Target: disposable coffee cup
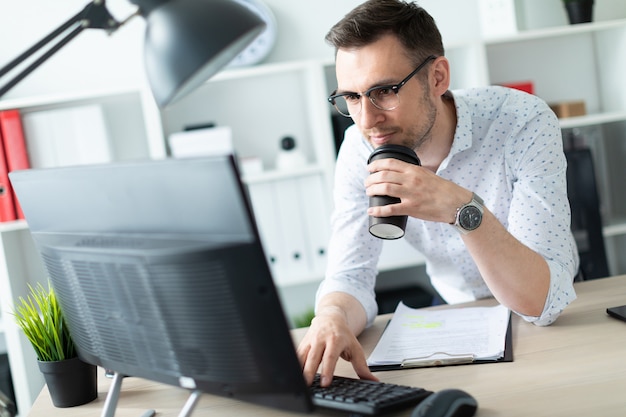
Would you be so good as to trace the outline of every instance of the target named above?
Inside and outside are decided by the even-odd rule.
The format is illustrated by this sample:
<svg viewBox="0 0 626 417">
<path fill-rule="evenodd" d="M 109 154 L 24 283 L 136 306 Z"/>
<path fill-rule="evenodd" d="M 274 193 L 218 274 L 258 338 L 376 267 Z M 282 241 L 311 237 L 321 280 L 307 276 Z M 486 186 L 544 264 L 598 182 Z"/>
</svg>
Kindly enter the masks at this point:
<svg viewBox="0 0 626 417">
<path fill-rule="evenodd" d="M 379 217 L 369 216 L 369 232 L 374 236 L 383 239 L 389 240 L 398 239 L 404 236 L 407 222 L 408 216 L 405 215 L 401 216 L 397 216 Z M 410 148 L 399 145 L 383 145 L 374 150 L 370 155 L 368 159 L 368 164 L 375 160 L 387 158 L 392 158 L 416 165 L 421 165 L 420 161 L 415 152 Z M 382 206 L 401 202 L 400 198 L 389 196 L 370 196 L 369 201 L 369 207 Z"/>
</svg>

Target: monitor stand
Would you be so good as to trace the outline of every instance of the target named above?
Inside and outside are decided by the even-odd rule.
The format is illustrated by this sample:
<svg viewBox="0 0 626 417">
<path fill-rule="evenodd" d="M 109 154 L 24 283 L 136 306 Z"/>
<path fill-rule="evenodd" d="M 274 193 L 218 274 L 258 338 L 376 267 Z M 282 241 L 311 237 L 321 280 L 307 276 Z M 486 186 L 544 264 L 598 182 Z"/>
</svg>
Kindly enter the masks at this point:
<svg viewBox="0 0 626 417">
<path fill-rule="evenodd" d="M 114 417 L 118 402 L 122 384 L 125 375 L 115 372 L 113 374 L 113 380 L 106 397 L 102 412 L 101 417 Z M 200 390 L 192 390 L 188 398 L 180 412 L 178 417 L 190 417 L 202 393 Z"/>
</svg>

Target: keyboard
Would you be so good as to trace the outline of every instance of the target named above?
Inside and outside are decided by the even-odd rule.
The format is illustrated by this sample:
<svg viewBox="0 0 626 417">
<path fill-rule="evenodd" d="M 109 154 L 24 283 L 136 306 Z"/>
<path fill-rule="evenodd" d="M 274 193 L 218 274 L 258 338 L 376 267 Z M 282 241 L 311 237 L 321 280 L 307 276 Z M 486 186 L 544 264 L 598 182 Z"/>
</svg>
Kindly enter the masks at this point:
<svg viewBox="0 0 626 417">
<path fill-rule="evenodd" d="M 373 416 L 383 414 L 389 411 L 414 406 L 433 393 L 421 388 L 343 377 L 335 376 L 330 386 L 322 388 L 319 384 L 319 373 L 310 388 L 313 402 L 316 406 L 357 414 Z"/>
</svg>

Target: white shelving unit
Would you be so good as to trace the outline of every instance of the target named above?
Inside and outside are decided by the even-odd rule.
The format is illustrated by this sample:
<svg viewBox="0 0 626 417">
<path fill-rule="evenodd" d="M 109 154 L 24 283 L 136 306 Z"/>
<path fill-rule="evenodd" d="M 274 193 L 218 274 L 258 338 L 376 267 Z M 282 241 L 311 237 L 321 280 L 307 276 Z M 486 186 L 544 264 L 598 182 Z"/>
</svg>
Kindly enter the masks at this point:
<svg viewBox="0 0 626 417">
<path fill-rule="evenodd" d="M 21 416 L 25 416 L 44 384 L 43 378 L 37 366 L 34 350 L 12 319 L 11 312 L 15 301 L 28 294 L 28 284 L 33 285 L 39 282 L 47 286 L 47 277 L 42 263 L 36 250 L 25 221 L 0 223 L 0 323 L 6 342 L 18 410 Z M 125 88 L 113 91 L 102 91 L 96 90 L 79 94 L 38 97 L 1 101 L 0 110 L 18 108 L 22 115 L 32 112 L 64 108 L 96 103 L 102 107 L 106 124 L 111 140 L 111 147 L 115 160 L 126 160 L 151 158 L 156 159 L 165 157 L 165 148 L 161 139 L 154 140 L 154 131 L 146 121 L 156 119 L 150 111 L 155 109 L 148 92 L 142 88 Z"/>
<path fill-rule="evenodd" d="M 319 189 L 314 198 L 304 191 L 294 211 L 311 204 L 323 215 L 331 210 L 335 152 L 327 95 L 334 87 L 333 63 L 321 60 L 290 61 L 225 71 L 170 108 L 162 111 L 156 107 L 146 86 L 136 85 L 115 89 L 85 91 L 79 94 L 31 97 L 0 101 L 0 109 L 18 108 L 22 113 L 96 103 L 103 108 L 115 160 L 160 159 L 168 156 L 167 137 L 191 125 L 211 123 L 232 128 L 234 145 L 239 157 L 259 157 L 265 170 L 261 173 L 245 175 L 244 180 L 249 186 L 268 256 L 272 255 L 276 238 L 268 235 L 268 225 L 285 221 L 270 209 L 264 209 L 257 196 L 266 197 L 280 185 L 307 190 L 299 181 L 312 181 Z M 626 195 L 620 186 L 626 174 L 623 162 L 626 154 L 626 69 L 626 11 L 616 10 L 614 20 L 571 26 L 560 23 L 550 28 L 518 30 L 517 34 L 482 40 L 474 24 L 463 27 L 436 2 L 425 0 L 423 7 L 443 10 L 435 17 L 444 32 L 447 53 L 452 65 L 452 85 L 454 89 L 525 80 L 533 80 L 537 95 L 548 101 L 585 100 L 588 115 L 561 120 L 565 134 L 581 134 L 594 151 L 606 221 L 605 231 L 610 258 L 611 274 L 626 273 L 626 265 L 619 255 L 626 245 Z M 20 415 L 25 416 L 43 384 L 31 348 L 8 316 L 14 301 L 27 293 L 27 284 L 47 279 L 24 221 L 0 224 L 0 331 L 5 335 Z M 323 276 L 323 248 L 320 243 L 325 238 L 306 228 L 300 228 L 292 246 L 303 245 L 299 260 L 286 267 L 274 261 L 272 267 L 281 290 L 318 282 Z M 309 164 L 296 171 L 277 171 L 275 164 L 280 138 L 291 135 L 307 158 Z M 404 268 L 421 264 L 424 260 L 401 240 L 386 245 L 380 269 Z M 315 216 L 316 231 L 329 230 L 328 215 Z M 538 2 L 515 0 L 515 4 L 530 5 Z M 469 8 L 467 0 L 455 0 L 464 8 Z M 306 216 L 291 224 L 311 222 Z"/>
<path fill-rule="evenodd" d="M 546 28 L 521 32 L 516 35 L 491 39 L 485 42 L 490 84 L 495 84 L 514 81 L 533 80 L 536 94 L 548 102 L 584 101 L 587 115 L 561 119 L 565 145 L 574 137 L 577 143 L 582 143 L 591 148 L 594 158 L 605 227 L 604 232 L 607 248 L 610 272 L 614 274 L 626 272 L 626 266 L 621 255 L 626 246 L 626 203 L 622 185 L 626 172 L 623 162 L 626 158 L 626 81 L 626 18 L 616 20 Z"/>
</svg>

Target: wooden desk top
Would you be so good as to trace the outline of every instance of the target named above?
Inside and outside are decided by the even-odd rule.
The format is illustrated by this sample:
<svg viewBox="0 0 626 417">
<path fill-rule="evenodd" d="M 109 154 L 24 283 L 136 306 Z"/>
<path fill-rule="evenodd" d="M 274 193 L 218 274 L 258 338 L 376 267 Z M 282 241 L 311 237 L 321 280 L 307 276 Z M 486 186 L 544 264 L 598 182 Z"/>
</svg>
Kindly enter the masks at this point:
<svg viewBox="0 0 626 417">
<path fill-rule="evenodd" d="M 609 317 L 604 310 L 609 307 L 626 304 L 626 275 L 610 278 L 576 283 L 578 299 L 570 305 L 553 325 L 546 327 L 537 327 L 513 316 L 513 344 L 514 362 L 378 372 L 378 377 L 386 382 L 418 386 L 435 391 L 447 388 L 460 388 L 475 396 L 479 404 L 478 417 L 501 416 L 513 417 L 546 416 L 623 417 L 626 413 L 626 323 Z M 156 409 L 156 417 L 177 416 L 188 396 L 185 390 L 155 383 L 137 378 L 127 378 L 124 382 L 116 417 L 139 417 L 148 408 Z M 203 394 L 192 416 L 277 417 L 295 415 L 289 413 Z M 99 399 L 85 406 L 63 409 L 53 407 L 45 387 L 31 409 L 29 417 L 46 417 L 50 415 L 66 417 L 100 416 L 110 381 L 99 373 Z M 372 350 L 389 316 L 380 316 L 372 327 L 364 332 L 360 339 L 367 353 Z M 338 366 L 338 374 L 354 376 L 351 366 L 343 361 Z M 323 416 L 346 416 L 342 414 L 321 410 L 313 414 Z M 483 300 L 469 305 L 493 305 L 495 300 Z M 304 328 L 293 331 L 296 340 L 304 334 Z M 409 409 L 394 416 L 411 416 Z"/>
</svg>

